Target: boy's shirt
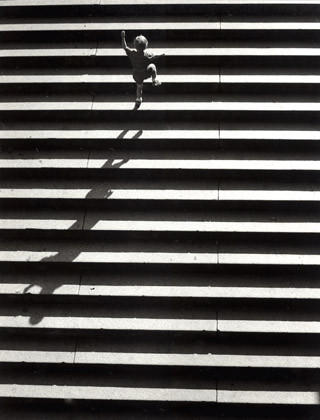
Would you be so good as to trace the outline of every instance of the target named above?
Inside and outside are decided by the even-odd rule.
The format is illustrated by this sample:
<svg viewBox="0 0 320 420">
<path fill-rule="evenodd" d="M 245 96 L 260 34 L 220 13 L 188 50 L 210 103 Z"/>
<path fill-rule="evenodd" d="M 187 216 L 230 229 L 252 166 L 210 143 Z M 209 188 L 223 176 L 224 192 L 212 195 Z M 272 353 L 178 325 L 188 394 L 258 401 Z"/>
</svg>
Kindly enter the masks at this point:
<svg viewBox="0 0 320 420">
<path fill-rule="evenodd" d="M 137 50 L 133 49 L 127 49 L 126 53 L 130 60 L 134 70 L 139 71 L 145 71 L 150 63 L 151 63 L 154 57 L 154 54 L 150 53 L 145 50 L 142 52 L 138 52 Z"/>
</svg>

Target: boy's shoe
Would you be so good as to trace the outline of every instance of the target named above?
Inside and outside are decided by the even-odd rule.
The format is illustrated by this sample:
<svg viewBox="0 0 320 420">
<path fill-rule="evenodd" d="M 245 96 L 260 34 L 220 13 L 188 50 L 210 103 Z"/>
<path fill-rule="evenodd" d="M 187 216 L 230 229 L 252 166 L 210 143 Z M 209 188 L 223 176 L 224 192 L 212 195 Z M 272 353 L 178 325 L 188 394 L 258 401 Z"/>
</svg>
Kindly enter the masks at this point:
<svg viewBox="0 0 320 420">
<path fill-rule="evenodd" d="M 158 79 L 154 79 L 156 80 L 153 80 L 152 85 L 155 87 L 160 86 L 162 84 Z"/>
<path fill-rule="evenodd" d="M 135 102 L 135 105 L 134 110 L 136 110 L 140 107 L 142 102 L 142 98 L 137 98 Z"/>
</svg>

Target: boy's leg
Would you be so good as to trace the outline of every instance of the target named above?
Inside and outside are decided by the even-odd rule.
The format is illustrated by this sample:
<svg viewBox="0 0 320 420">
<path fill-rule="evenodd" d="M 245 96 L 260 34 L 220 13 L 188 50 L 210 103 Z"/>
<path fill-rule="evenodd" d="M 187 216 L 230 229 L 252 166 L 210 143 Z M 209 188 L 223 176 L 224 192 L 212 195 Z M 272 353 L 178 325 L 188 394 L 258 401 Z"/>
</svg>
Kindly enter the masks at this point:
<svg viewBox="0 0 320 420">
<path fill-rule="evenodd" d="M 153 82 L 153 86 L 160 86 L 161 84 L 161 83 L 157 78 L 157 70 L 155 65 L 154 64 L 150 64 L 147 69 L 151 72 L 152 82 Z"/>
<path fill-rule="evenodd" d="M 137 83 L 136 94 L 136 98 L 134 110 L 140 109 L 139 108 L 142 102 L 143 84 Z"/>
<path fill-rule="evenodd" d="M 136 101 L 141 103 L 142 101 L 143 88 L 143 84 L 137 84 L 136 95 Z"/>
</svg>

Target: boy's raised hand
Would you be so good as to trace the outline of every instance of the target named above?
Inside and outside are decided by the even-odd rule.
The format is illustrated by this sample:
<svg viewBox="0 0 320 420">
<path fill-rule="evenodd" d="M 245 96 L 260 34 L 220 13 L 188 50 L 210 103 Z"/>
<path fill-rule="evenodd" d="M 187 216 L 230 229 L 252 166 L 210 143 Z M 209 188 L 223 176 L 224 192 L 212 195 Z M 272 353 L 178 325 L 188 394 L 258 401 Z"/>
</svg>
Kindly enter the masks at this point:
<svg viewBox="0 0 320 420">
<path fill-rule="evenodd" d="M 125 36 L 125 31 L 122 31 L 121 34 L 122 38 L 126 37 Z"/>
</svg>

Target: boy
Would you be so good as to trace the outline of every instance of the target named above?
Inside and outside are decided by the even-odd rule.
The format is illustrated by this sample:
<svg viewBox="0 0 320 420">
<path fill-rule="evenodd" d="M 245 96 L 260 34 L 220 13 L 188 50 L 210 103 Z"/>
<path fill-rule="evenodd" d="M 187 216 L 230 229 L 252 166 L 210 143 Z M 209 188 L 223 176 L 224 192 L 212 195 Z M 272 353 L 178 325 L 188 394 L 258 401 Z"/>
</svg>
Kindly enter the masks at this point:
<svg viewBox="0 0 320 420">
<path fill-rule="evenodd" d="M 144 36 L 140 35 L 135 38 L 134 43 L 134 49 L 128 48 L 125 37 L 125 31 L 122 31 L 121 35 L 122 37 L 122 45 L 131 62 L 133 69 L 133 78 L 137 84 L 136 97 L 136 109 L 140 106 L 142 101 L 143 85 L 144 80 L 152 77 L 152 82 L 153 86 L 160 86 L 161 82 L 157 78 L 157 71 L 156 66 L 152 62 L 160 57 L 164 56 L 166 54 L 155 55 L 146 51 L 148 45 L 148 41 Z"/>
</svg>

